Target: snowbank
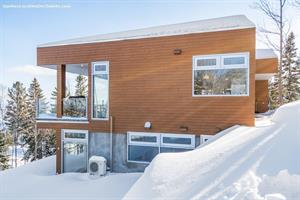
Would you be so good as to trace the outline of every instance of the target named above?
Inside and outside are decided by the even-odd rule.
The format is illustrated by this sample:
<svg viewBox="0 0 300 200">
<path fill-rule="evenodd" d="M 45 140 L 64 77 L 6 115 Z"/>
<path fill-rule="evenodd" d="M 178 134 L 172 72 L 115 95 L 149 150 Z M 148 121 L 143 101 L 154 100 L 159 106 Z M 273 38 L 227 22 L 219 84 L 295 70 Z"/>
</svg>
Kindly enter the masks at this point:
<svg viewBox="0 0 300 200">
<path fill-rule="evenodd" d="M 270 120 L 260 121 L 256 127 L 245 127 L 241 126 L 232 130 L 232 131 L 202 147 L 189 152 L 177 153 L 169 153 L 159 154 L 152 162 L 138 181 L 133 186 L 126 195 L 125 199 L 139 198 L 148 199 L 158 198 L 167 199 L 247 199 L 251 200 L 256 199 L 278 200 L 285 199 L 300 199 L 300 107 L 300 101 L 285 105 L 278 109 L 273 115 Z"/>
<path fill-rule="evenodd" d="M 80 199 L 84 200 L 109 199 L 121 199 L 133 184 L 139 177 L 140 173 L 120 174 L 111 174 L 107 176 L 96 179 L 90 179 L 86 173 L 70 173 L 59 175 L 55 175 L 55 156 L 36 161 L 20 167 L 0 172 L 0 200 L 31 200 L 35 199 L 40 200 L 48 200 L 52 199 L 63 200 L 70 200 L 68 199 L 76 200 Z"/>
</svg>

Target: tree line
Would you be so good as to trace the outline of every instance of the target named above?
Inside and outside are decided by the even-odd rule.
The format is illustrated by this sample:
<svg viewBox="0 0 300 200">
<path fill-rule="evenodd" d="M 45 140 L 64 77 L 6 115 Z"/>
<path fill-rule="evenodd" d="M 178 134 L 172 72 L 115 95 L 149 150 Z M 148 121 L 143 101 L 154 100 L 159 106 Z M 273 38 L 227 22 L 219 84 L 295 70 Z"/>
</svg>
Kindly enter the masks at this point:
<svg viewBox="0 0 300 200">
<path fill-rule="evenodd" d="M 282 105 L 299 99 L 300 97 L 300 60 L 299 55 L 297 58 L 297 49 L 295 43 L 295 35 L 290 29 L 288 18 L 286 17 L 287 15 L 285 8 L 288 6 L 293 7 L 293 5 L 296 9 L 300 9 L 300 1 L 282 0 L 270 1 L 272 0 L 257 0 L 254 4 L 254 8 L 255 8 L 262 12 L 270 21 L 273 26 L 263 27 L 265 26 L 259 26 L 259 31 L 264 37 L 264 43 L 274 50 L 278 52 L 279 55 L 278 72 L 275 76 L 269 83 L 269 94 L 270 108 L 275 109 Z"/>
<path fill-rule="evenodd" d="M 23 160 L 28 161 L 32 161 L 49 156 L 54 155 L 56 151 L 55 130 L 51 129 L 37 129 L 36 120 L 38 109 L 45 111 L 47 110 L 48 104 L 38 81 L 35 77 L 27 90 L 22 83 L 18 81 L 14 83 L 11 88 L 8 88 L 7 95 L 7 101 L 5 105 L 4 101 L 5 97 L 0 98 L 0 116 L 1 120 L 0 129 L 0 170 L 7 169 L 9 166 L 9 161 L 7 153 L 8 146 L 13 146 L 11 153 L 15 159 L 14 165 L 17 166 L 17 146 L 26 147 L 23 157 Z M 82 75 L 78 75 L 75 80 L 76 83 L 75 88 L 75 95 L 80 96 L 87 96 L 87 78 Z M 51 94 L 51 100 L 56 102 L 57 92 L 56 87 Z M 56 103 L 50 105 L 50 110 L 52 113 L 56 113 Z M 67 87 L 66 90 L 66 97 L 71 96 L 70 91 Z M 70 110 L 73 106 L 68 104 L 68 110 L 65 112 L 75 112 Z M 39 104 L 39 108 L 37 108 L 37 104 Z"/>
<path fill-rule="evenodd" d="M 14 165 L 17 166 L 17 146 L 26 147 L 23 158 L 26 161 L 32 161 L 55 154 L 55 131 L 53 130 L 43 129 L 37 130 L 36 121 L 36 101 L 41 100 L 46 101 L 43 92 L 37 79 L 34 77 L 27 91 L 22 82 L 14 82 L 11 88 L 8 88 L 7 95 L 7 100 L 5 108 L 5 113 L 3 117 L 4 123 L 0 131 L 0 169 L 6 169 L 9 167 L 7 151 L 8 145 L 13 146 L 12 150 L 12 154 L 15 159 Z"/>
</svg>

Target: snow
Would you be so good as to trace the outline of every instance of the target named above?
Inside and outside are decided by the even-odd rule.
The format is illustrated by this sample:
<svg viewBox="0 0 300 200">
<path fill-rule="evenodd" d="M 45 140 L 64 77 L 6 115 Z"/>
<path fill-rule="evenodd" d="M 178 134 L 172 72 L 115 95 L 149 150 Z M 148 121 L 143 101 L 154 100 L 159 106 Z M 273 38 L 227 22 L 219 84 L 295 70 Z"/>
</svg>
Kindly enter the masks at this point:
<svg viewBox="0 0 300 200">
<path fill-rule="evenodd" d="M 155 157 L 143 174 L 137 173 L 110 174 L 96 179 L 89 177 L 87 173 L 70 173 L 55 175 L 55 157 L 51 157 L 27 164 L 18 168 L 0 172 L 0 199 L 11 200 L 24 200 L 35 199 L 42 200 L 57 199 L 61 200 L 76 199 L 88 200 L 93 199 L 192 199 L 228 200 L 300 200 L 300 101 L 282 106 L 274 112 L 269 112 L 263 115 L 259 115 L 255 127 L 235 126 L 221 132 L 204 144 L 192 151 L 177 153 L 162 153 Z"/>
<path fill-rule="evenodd" d="M 222 133 L 222 137 L 217 135 L 218 139 L 212 139 L 208 144 L 189 152 L 175 153 L 163 153 L 156 156 L 139 180 L 134 184 L 126 195 L 124 199 L 153 199 L 155 198 L 166 199 L 235 199 L 255 200 L 266 199 L 264 200 L 300 199 L 300 115 L 300 101 L 281 106 L 271 117 L 264 117 L 258 120 L 255 127 L 249 127 L 241 126 L 233 128 L 231 131 Z"/>
<path fill-rule="evenodd" d="M 39 45 L 38 47 L 44 47 L 65 45 L 90 43 L 101 42 L 117 41 L 124 40 L 146 38 L 157 37 L 177 35 L 181 35 L 195 33 L 211 32 L 220 31 L 241 29 L 250 28 L 254 28 L 255 24 L 249 20 L 246 16 L 242 15 L 236 15 L 234 16 L 230 16 L 218 18 L 211 19 L 201 20 L 190 22 L 159 26 L 121 32 L 106 34 L 97 35 L 66 40 L 55 42 L 48 43 Z"/>
<path fill-rule="evenodd" d="M 123 196 L 129 189 L 136 180 L 140 177 L 141 173 L 111 174 L 97 179 L 89 177 L 87 173 L 68 173 L 59 175 L 55 175 L 55 155 L 41 160 L 30 163 L 21 167 L 0 172 L 0 199 L 11 200 L 33 200 L 31 199 L 44 200 L 54 199 L 63 200 L 67 200 L 71 199 L 76 200 L 80 199 L 84 200 L 103 199 L 121 199 Z"/>
<path fill-rule="evenodd" d="M 274 51 L 271 49 L 256 49 L 256 59 L 261 59 L 274 58 L 278 58 Z"/>
</svg>

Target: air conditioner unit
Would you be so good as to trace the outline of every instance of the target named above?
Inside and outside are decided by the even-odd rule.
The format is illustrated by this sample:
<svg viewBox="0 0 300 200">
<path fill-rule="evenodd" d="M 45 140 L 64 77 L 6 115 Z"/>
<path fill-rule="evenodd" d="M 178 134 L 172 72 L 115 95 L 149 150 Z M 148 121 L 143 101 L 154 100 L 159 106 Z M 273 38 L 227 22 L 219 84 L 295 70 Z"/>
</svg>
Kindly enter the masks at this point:
<svg viewBox="0 0 300 200">
<path fill-rule="evenodd" d="M 107 162 L 105 158 L 100 156 L 92 156 L 89 160 L 89 174 L 93 176 L 102 176 L 106 174 L 106 164 Z"/>
</svg>

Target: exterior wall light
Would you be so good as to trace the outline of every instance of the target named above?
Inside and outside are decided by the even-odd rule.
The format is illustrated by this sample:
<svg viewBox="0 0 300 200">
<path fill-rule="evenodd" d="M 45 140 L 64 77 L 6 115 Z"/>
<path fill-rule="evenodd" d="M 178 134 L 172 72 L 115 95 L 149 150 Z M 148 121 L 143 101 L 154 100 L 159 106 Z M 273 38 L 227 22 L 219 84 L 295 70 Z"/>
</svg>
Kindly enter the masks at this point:
<svg viewBox="0 0 300 200">
<path fill-rule="evenodd" d="M 181 55 L 182 54 L 182 50 L 180 49 L 174 49 L 173 51 L 174 55 Z"/>
<path fill-rule="evenodd" d="M 151 129 L 152 123 L 150 121 L 146 121 L 148 122 L 145 122 L 144 127 L 146 129 Z"/>
<path fill-rule="evenodd" d="M 188 130 L 188 127 L 186 126 L 180 126 L 180 131 L 185 132 L 189 131 Z"/>
</svg>

